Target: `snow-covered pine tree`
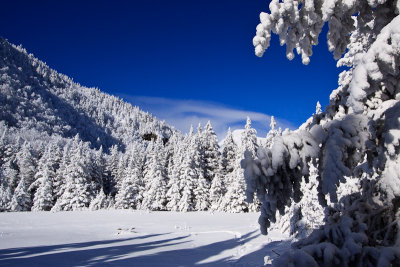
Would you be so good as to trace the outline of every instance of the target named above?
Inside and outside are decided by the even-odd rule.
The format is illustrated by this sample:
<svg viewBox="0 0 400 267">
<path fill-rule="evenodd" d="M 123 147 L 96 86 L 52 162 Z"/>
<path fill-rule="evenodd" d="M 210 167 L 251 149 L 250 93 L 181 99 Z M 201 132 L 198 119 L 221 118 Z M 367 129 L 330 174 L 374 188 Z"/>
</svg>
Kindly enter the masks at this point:
<svg viewBox="0 0 400 267">
<path fill-rule="evenodd" d="M 315 114 L 318 115 L 322 113 L 322 111 L 321 106 L 319 101 L 317 101 Z"/>
<path fill-rule="evenodd" d="M 12 196 L 18 181 L 18 171 L 17 167 L 15 154 L 12 154 L 12 150 L 10 145 L 4 140 L 3 144 L 8 146 L 3 147 L 3 153 L 2 164 L 0 168 L 0 211 L 5 211 L 10 210 L 10 207 Z"/>
<path fill-rule="evenodd" d="M 95 211 L 93 210 L 105 209 L 109 208 L 110 205 L 109 200 L 102 189 L 100 191 L 92 201 L 90 202 L 89 209 Z"/>
<path fill-rule="evenodd" d="M 188 135 L 186 135 L 183 142 L 185 147 L 183 160 L 179 172 L 181 192 L 181 197 L 178 203 L 178 211 L 191 211 L 195 210 L 195 199 L 194 190 L 196 187 L 197 179 L 199 176 L 198 161 L 200 156 L 199 153 L 197 139 L 193 132 L 193 127 L 191 127 Z"/>
<path fill-rule="evenodd" d="M 233 139 L 232 133 L 230 128 L 229 127 L 228 132 L 226 137 L 224 140 L 222 147 L 223 147 L 221 155 L 221 167 L 222 175 L 226 175 L 232 172 L 234 169 L 236 158 L 238 148 Z"/>
<path fill-rule="evenodd" d="M 231 182 L 228 186 L 227 191 L 222 200 L 220 206 L 220 210 L 233 213 L 248 212 L 249 210 L 248 204 L 246 201 L 246 193 L 245 191 L 246 187 L 245 182 L 243 178 L 243 174 L 239 168 L 235 168 L 235 170 L 230 174 L 232 175 Z"/>
<path fill-rule="evenodd" d="M 78 210 L 88 208 L 91 201 L 94 197 L 94 193 L 91 187 L 90 178 L 90 173 L 87 167 L 89 163 L 88 160 L 87 155 L 83 153 L 85 149 L 84 145 L 82 141 L 80 141 L 78 134 L 74 139 L 72 145 L 70 152 L 71 152 L 71 158 L 70 162 L 65 171 L 65 183 L 63 193 L 57 201 L 52 210 L 60 211 L 61 210 L 67 211 L 68 210 Z"/>
<path fill-rule="evenodd" d="M 54 188 L 53 184 L 55 180 L 56 176 L 57 160 L 56 152 L 58 146 L 54 144 L 50 144 L 49 147 L 42 156 L 39 161 L 37 171 L 35 175 L 35 182 L 30 185 L 30 190 L 35 191 L 33 202 L 32 211 L 49 211 L 53 206 L 55 201 Z"/>
<path fill-rule="evenodd" d="M 9 143 L 6 147 L 4 153 L 3 160 L 2 158 L 3 163 L 1 167 L 4 181 L 4 185 L 7 185 L 12 195 L 19 182 L 19 169 L 17 164 L 16 153 L 16 147 L 12 144 Z"/>
<path fill-rule="evenodd" d="M 311 231 L 318 228 L 323 225 L 323 221 L 325 217 L 324 211 L 324 207 L 319 203 L 319 197 L 320 193 L 318 191 L 319 182 L 318 161 L 316 160 L 315 162 L 311 161 L 309 163 L 309 174 L 308 179 L 303 179 L 300 185 L 301 191 L 303 195 L 298 205 L 300 209 L 299 213 L 301 218 L 300 221 L 296 222 L 297 230 L 299 236 L 304 237 L 309 235 Z"/>
<path fill-rule="evenodd" d="M 310 174 L 308 179 L 303 179 L 300 186 L 300 189 L 303 195 L 301 199 L 298 203 L 292 201 L 290 206 L 285 209 L 285 213 L 283 215 L 277 214 L 276 223 L 272 224 L 270 228 L 287 234 L 294 235 L 298 238 L 303 238 L 307 236 L 315 229 L 319 228 L 322 224 L 325 217 L 324 208 L 319 202 L 318 198 L 320 194 L 317 189 L 319 185 L 318 181 L 319 177 L 318 168 L 318 162 L 309 161 L 309 166 Z M 344 184 L 342 185 L 349 186 Z"/>
<path fill-rule="evenodd" d="M 205 211 L 209 209 L 210 207 L 210 184 L 207 179 L 203 176 L 203 169 L 197 167 L 197 179 L 195 179 L 194 192 L 194 196 L 195 196 L 194 200 L 195 204 L 195 210 L 200 211 Z"/>
<path fill-rule="evenodd" d="M 10 210 L 10 205 L 12 197 L 11 191 L 9 186 L 7 182 L 8 182 L 6 178 L 4 177 L 2 173 L 2 169 L 0 169 L 0 212 L 2 212 Z"/>
<path fill-rule="evenodd" d="M 116 171 L 116 175 L 114 178 L 115 188 L 117 194 L 119 190 L 120 190 L 125 176 L 125 172 L 128 166 L 129 162 L 129 153 L 121 153 L 120 158 L 119 156 L 118 166 Z"/>
<path fill-rule="evenodd" d="M 135 155 L 131 154 L 129 160 L 128 166 L 125 171 L 120 188 L 115 198 L 115 208 L 128 209 L 137 209 L 137 207 L 140 207 L 142 200 L 142 195 L 145 189 L 142 183 L 141 172 L 136 161 Z"/>
<path fill-rule="evenodd" d="M 210 183 L 211 183 L 213 179 L 218 173 L 220 169 L 219 164 L 219 146 L 217 137 L 214 131 L 210 121 L 208 121 L 203 132 L 201 136 L 202 136 L 201 149 L 204 154 L 204 162 L 205 166 L 204 175 L 205 179 Z"/>
<path fill-rule="evenodd" d="M 166 195 L 167 199 L 167 204 L 166 206 L 168 211 L 177 211 L 179 210 L 178 205 L 181 198 L 181 182 L 177 173 L 173 170 L 171 175 L 167 186 L 168 188 Z"/>
<path fill-rule="evenodd" d="M 44 169 L 39 169 L 39 171 L 36 176 L 37 176 L 37 180 L 38 186 L 34 195 L 32 211 L 50 211 L 54 204 L 53 187 L 53 181 L 55 174 L 51 169 L 47 168 L 42 168 Z"/>
<path fill-rule="evenodd" d="M 152 159 L 154 154 L 158 152 L 155 151 L 155 140 L 151 140 L 147 142 L 146 141 L 145 154 L 145 155 L 143 163 L 143 181 L 145 185 L 151 182 L 146 180 L 151 176 L 149 176 L 147 174 L 150 170 L 151 167 L 150 166 L 152 162 L 151 159 Z"/>
<path fill-rule="evenodd" d="M 251 125 L 252 123 L 250 117 L 247 117 L 245 128 L 241 135 L 241 148 L 240 146 L 241 152 L 240 150 L 239 156 L 243 158 L 244 151 L 248 151 L 252 154 L 251 155 L 255 156 L 257 151 L 258 146 L 257 139 L 257 135 L 256 137 L 257 132 Z"/>
<path fill-rule="evenodd" d="M 270 123 L 270 129 L 268 133 L 267 134 L 266 139 L 264 145 L 264 147 L 269 148 L 272 146 L 274 138 L 278 135 L 281 135 L 282 133 L 281 129 L 276 130 L 276 122 L 274 116 L 271 116 Z"/>
<path fill-rule="evenodd" d="M 243 170 L 240 165 L 241 161 L 244 157 L 245 152 L 253 157 L 255 154 L 258 146 L 257 142 L 256 131 L 251 126 L 251 119 L 247 117 L 245 128 L 241 135 L 241 144 L 236 155 L 234 168 L 233 171 L 228 174 L 226 180 L 229 181 L 226 189 L 227 191 L 221 204 L 221 209 L 228 212 L 249 212 L 249 205 L 246 201 L 246 187 L 244 177 Z M 250 203 L 252 211 L 257 209 L 257 205 L 253 203 Z"/>
<path fill-rule="evenodd" d="M 115 195 L 117 191 L 116 186 L 116 177 L 118 176 L 119 170 L 118 172 L 118 167 L 120 159 L 120 154 L 119 154 L 117 145 L 113 145 L 110 150 L 110 154 L 106 162 L 106 175 L 104 176 L 103 183 L 103 188 L 106 194 L 107 195 L 115 196 L 113 195 Z"/>
<path fill-rule="evenodd" d="M 243 169 L 241 168 L 240 163 L 246 153 L 248 156 L 255 157 L 257 152 L 258 147 L 257 136 L 256 137 L 257 132 L 251 125 L 252 123 L 250 117 L 247 117 L 245 128 L 241 135 L 241 144 L 238 155 L 237 161 L 237 179 L 241 180 L 237 183 L 237 186 L 242 186 L 242 182 L 244 175 Z M 252 203 L 248 203 L 248 211 L 259 211 L 260 202 L 256 200 Z M 241 192 L 240 190 L 236 192 Z"/>
<path fill-rule="evenodd" d="M 215 169 L 218 168 L 218 151 L 214 151 L 216 146 L 218 146 L 215 134 L 209 121 L 207 125 L 203 132 L 200 124 L 199 124 L 196 135 L 193 138 L 193 142 L 190 143 L 190 149 L 192 149 L 192 154 L 193 160 L 195 172 L 197 176 L 194 183 L 194 196 L 195 210 L 208 210 L 210 206 L 210 198 L 209 200 L 210 186 L 211 182 L 215 174 Z"/>
<path fill-rule="evenodd" d="M 141 206 L 142 209 L 157 210 L 166 210 L 167 198 L 166 199 L 167 185 L 168 182 L 167 177 L 167 173 L 165 167 L 165 163 L 166 157 L 161 137 L 158 137 L 156 141 L 151 141 L 152 143 L 154 142 L 152 152 L 149 156 L 148 163 L 146 164 L 147 170 L 144 178 L 145 180 L 145 191 L 143 194 L 143 200 Z"/>
<path fill-rule="evenodd" d="M 220 165 L 219 163 L 220 168 L 217 175 L 213 180 L 211 185 L 210 192 L 211 210 L 224 210 L 223 204 L 225 195 L 229 186 L 233 181 L 232 181 L 234 177 L 233 173 L 235 169 L 238 150 L 238 148 L 233 139 L 232 133 L 230 128 L 228 128 L 227 135 L 223 142 L 222 147 L 222 151 L 220 157 Z"/>
<path fill-rule="evenodd" d="M 30 195 L 28 191 L 28 188 L 25 182 L 25 178 L 21 178 L 14 192 L 10 205 L 11 211 L 29 211 L 31 208 L 32 202 L 31 204 L 31 199 Z"/>
<path fill-rule="evenodd" d="M 261 13 L 256 36 L 253 40 L 257 56 L 261 56 L 268 47 L 272 31 L 279 35 L 282 44 L 286 44 L 288 58 L 292 60 L 294 47 L 301 54 L 303 63 L 308 64 L 312 51 L 312 46 L 318 44 L 318 38 L 325 23 L 328 23 L 328 46 L 337 60 L 347 51 L 338 62 L 338 66 L 344 65 L 350 67 L 339 75 L 339 88 L 331 93 L 329 104 L 324 112 L 315 115 L 316 119 L 309 120 L 297 131 L 288 131 L 275 138 L 274 143 L 270 149 L 259 148 L 256 160 L 249 157 L 243 161 L 246 177 L 248 196 L 250 201 L 255 191 L 263 204 L 259 221 L 262 232 L 266 233 L 270 223 L 275 221 L 277 211 L 283 213 L 286 206 L 293 200 L 297 202 L 301 199 L 301 181 L 310 175 L 308 161 L 319 158 L 319 194 L 330 199 L 319 198 L 321 204 L 331 202 L 322 228 L 315 230 L 309 237 L 299 241 L 293 250 L 275 260 L 275 266 L 331 265 L 338 266 L 390 266 L 400 263 L 399 232 L 400 166 L 399 144 L 400 112 L 399 103 L 400 59 L 400 2 L 386 0 L 356 1 L 313 1 L 273 0 L 270 4 L 270 14 Z M 340 185 L 348 181 L 358 190 L 338 191 L 347 188 Z"/>
<path fill-rule="evenodd" d="M 169 141 L 176 145 L 174 145 L 172 160 L 172 164 L 169 165 L 169 181 L 167 186 L 168 190 L 166 195 L 168 203 L 167 204 L 167 209 L 171 211 L 179 211 L 179 202 L 181 198 L 181 193 L 183 189 L 183 184 L 181 180 L 180 175 L 182 172 L 182 164 L 184 160 L 185 156 L 186 148 L 186 143 L 181 138 L 177 139 L 179 136 L 174 135 L 172 140 Z"/>
<path fill-rule="evenodd" d="M 271 130 L 275 130 L 276 124 L 276 122 L 274 116 L 271 116 L 270 121 L 270 128 Z"/>
<path fill-rule="evenodd" d="M 66 179 L 65 178 L 67 175 L 68 167 L 70 164 L 71 158 L 70 154 L 71 150 L 72 140 L 70 140 L 70 141 L 66 143 L 62 149 L 62 157 L 60 162 L 59 167 L 56 171 L 56 175 L 55 179 L 53 183 L 53 193 L 55 197 L 55 200 L 57 200 L 63 195 L 65 188 Z"/>
<path fill-rule="evenodd" d="M 220 209 L 221 203 L 226 192 L 226 190 L 224 182 L 221 178 L 221 174 L 217 174 L 213 179 L 211 184 L 210 191 L 210 201 L 211 205 L 210 209 L 215 211 Z"/>
<path fill-rule="evenodd" d="M 93 153 L 93 156 L 91 170 L 91 174 L 92 186 L 97 194 L 99 194 L 102 190 L 104 194 L 104 181 L 107 174 L 106 171 L 106 160 L 104 156 L 103 148 L 101 145 L 100 148 Z"/>
<path fill-rule="evenodd" d="M 35 165 L 36 160 L 32 154 L 32 150 L 31 145 L 27 142 L 25 141 L 22 146 L 20 150 L 16 155 L 18 168 L 19 170 L 19 180 L 24 178 L 25 184 L 28 188 L 35 180 L 35 172 L 37 167 Z"/>
</svg>

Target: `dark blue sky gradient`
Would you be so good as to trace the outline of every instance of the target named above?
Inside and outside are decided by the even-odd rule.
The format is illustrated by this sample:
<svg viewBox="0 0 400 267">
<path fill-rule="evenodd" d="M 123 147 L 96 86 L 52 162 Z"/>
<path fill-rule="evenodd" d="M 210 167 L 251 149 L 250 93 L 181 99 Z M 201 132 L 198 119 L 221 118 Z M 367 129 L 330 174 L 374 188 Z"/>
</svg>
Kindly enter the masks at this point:
<svg viewBox="0 0 400 267">
<path fill-rule="evenodd" d="M 0 34 L 14 44 L 21 44 L 30 52 L 56 70 L 69 76 L 83 85 L 97 87 L 111 94 L 186 99 L 217 102 L 233 108 L 264 113 L 289 121 L 297 127 L 315 111 L 315 104 L 319 100 L 323 107 L 327 105 L 330 92 L 337 87 L 338 72 L 333 57 L 328 51 L 324 35 L 320 37 L 320 45 L 314 48 L 314 53 L 308 66 L 303 66 L 299 55 L 291 62 L 285 58 L 285 48 L 280 46 L 275 36 L 270 47 L 262 59 L 255 56 L 252 41 L 259 18 L 259 13 L 268 9 L 268 1 L 262 0 L 221 0 L 179 1 L 151 0 L 129 1 L 29 1 L 9 0 L 2 2 L 0 21 Z"/>
</svg>

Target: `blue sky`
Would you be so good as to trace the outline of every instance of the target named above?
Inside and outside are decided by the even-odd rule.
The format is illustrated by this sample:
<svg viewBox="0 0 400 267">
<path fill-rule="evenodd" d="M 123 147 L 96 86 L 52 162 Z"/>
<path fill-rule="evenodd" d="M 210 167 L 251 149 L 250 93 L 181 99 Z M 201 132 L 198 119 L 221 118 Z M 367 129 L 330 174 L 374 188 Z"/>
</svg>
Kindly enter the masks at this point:
<svg viewBox="0 0 400 267">
<path fill-rule="evenodd" d="M 337 87 L 338 70 L 332 55 L 328 52 L 325 37 L 320 36 L 320 45 L 314 48 L 314 53 L 308 66 L 303 66 L 298 55 L 292 62 L 285 58 L 285 48 L 279 46 L 278 38 L 274 37 L 270 48 L 262 58 L 255 57 L 252 41 L 261 11 L 268 11 L 268 1 L 262 0 L 196 0 L 168 1 L 162 0 L 120 1 L 28 1 L 10 0 L 2 2 L 2 14 L 0 18 L 0 34 L 14 44 L 21 44 L 30 52 L 56 70 L 69 76 L 82 85 L 97 87 L 108 93 L 120 96 L 182 130 L 187 131 L 191 123 L 197 125 L 197 121 L 204 123 L 210 119 L 219 135 L 223 135 L 228 126 L 243 128 L 247 114 L 252 118 L 260 136 L 264 136 L 268 130 L 268 121 L 271 114 L 278 119 L 278 126 L 294 128 L 302 124 L 315 110 L 318 99 L 324 108 L 328 103 L 330 92 Z"/>
</svg>

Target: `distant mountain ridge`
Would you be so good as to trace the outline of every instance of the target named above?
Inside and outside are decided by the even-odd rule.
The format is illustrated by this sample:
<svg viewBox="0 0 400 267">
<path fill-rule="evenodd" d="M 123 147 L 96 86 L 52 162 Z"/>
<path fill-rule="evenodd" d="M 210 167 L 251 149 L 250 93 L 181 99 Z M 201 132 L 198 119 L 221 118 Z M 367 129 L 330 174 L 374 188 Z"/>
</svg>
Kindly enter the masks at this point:
<svg viewBox="0 0 400 267">
<path fill-rule="evenodd" d="M 134 139 L 152 134 L 168 139 L 175 130 L 174 128 L 146 113 L 117 97 L 106 94 L 95 88 L 89 88 L 82 86 L 66 76 L 58 73 L 36 58 L 20 46 L 13 45 L 0 36 L 0 121 L 4 121 L 9 127 L 23 128 L 53 135 L 70 138 L 78 134 L 83 141 L 91 143 L 91 147 L 98 148 L 102 145 L 105 150 L 116 144 L 121 150 Z"/>
</svg>

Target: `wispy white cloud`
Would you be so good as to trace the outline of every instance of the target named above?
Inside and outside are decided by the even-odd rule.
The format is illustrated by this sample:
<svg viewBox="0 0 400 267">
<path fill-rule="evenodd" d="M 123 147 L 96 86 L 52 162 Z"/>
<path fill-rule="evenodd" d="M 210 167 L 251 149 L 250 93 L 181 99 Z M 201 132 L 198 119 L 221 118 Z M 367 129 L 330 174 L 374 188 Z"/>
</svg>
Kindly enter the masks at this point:
<svg viewBox="0 0 400 267">
<path fill-rule="evenodd" d="M 218 136 L 220 141 L 225 136 L 228 128 L 231 127 L 232 130 L 244 128 L 247 116 L 251 118 L 253 127 L 257 130 L 259 137 L 264 137 L 269 129 L 270 115 L 257 112 L 235 109 L 222 104 L 207 101 L 171 99 L 159 97 L 133 96 L 124 95 L 119 95 L 124 99 L 159 118 L 157 119 L 165 120 L 167 123 L 184 132 L 188 132 L 191 124 L 195 129 L 200 122 L 203 127 L 210 120 L 214 130 Z M 294 128 L 294 126 L 287 121 L 276 118 L 277 122 L 277 126 L 283 128 Z"/>
</svg>

